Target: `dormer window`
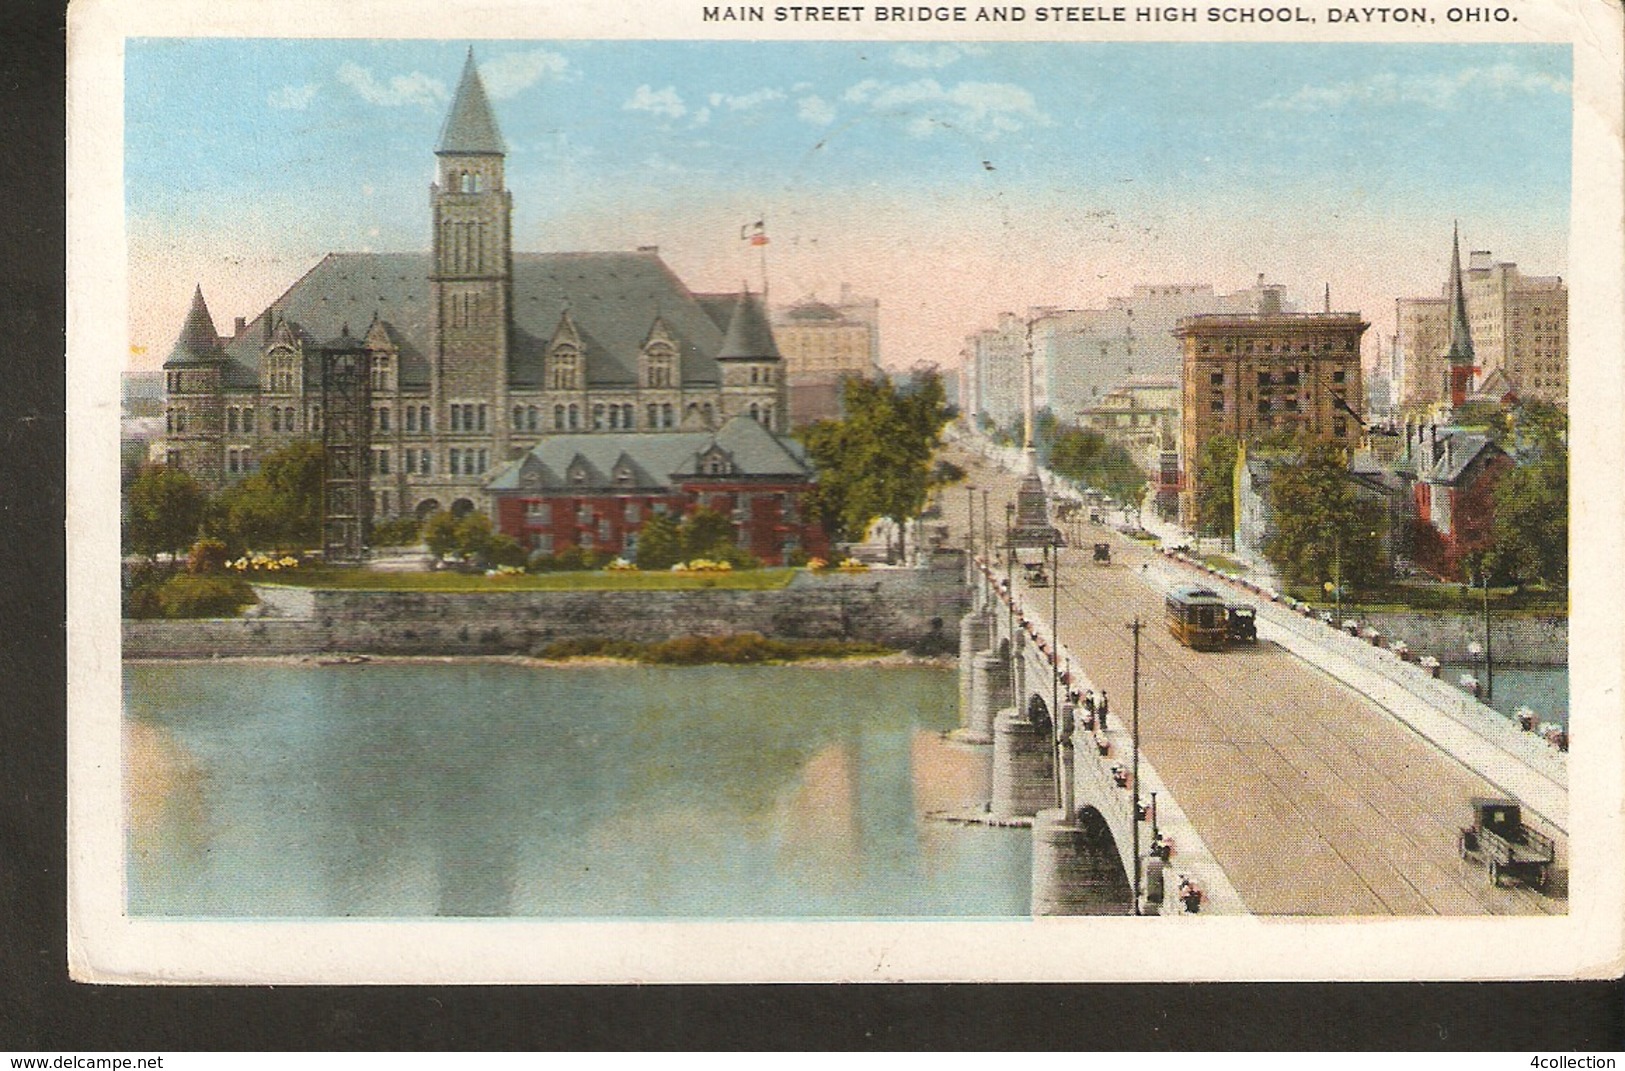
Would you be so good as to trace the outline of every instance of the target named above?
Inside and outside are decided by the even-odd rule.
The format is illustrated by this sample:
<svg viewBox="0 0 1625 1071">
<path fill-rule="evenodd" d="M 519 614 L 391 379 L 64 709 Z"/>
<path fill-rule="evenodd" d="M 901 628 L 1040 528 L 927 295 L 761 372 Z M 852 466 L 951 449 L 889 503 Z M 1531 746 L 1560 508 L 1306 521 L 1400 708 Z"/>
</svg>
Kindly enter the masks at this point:
<svg viewBox="0 0 1625 1071">
<path fill-rule="evenodd" d="M 630 484 L 633 478 L 633 474 L 629 468 L 623 466 L 617 468 L 614 473 L 614 479 L 617 484 Z"/>
<path fill-rule="evenodd" d="M 674 349 L 666 342 L 657 342 L 648 347 L 645 357 L 645 386 L 654 389 L 671 388 L 675 383 L 676 355 Z"/>
<path fill-rule="evenodd" d="M 578 390 L 580 363 L 579 353 L 574 346 L 565 344 L 558 347 L 549 356 L 549 383 L 552 390 Z"/>
</svg>

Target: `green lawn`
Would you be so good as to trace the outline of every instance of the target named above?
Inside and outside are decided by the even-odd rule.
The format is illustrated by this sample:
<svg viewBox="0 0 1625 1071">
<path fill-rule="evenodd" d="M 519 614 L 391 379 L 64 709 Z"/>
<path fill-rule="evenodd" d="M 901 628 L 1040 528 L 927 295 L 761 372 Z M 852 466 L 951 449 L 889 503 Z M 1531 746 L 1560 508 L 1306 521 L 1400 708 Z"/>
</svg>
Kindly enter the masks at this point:
<svg viewBox="0 0 1625 1071">
<path fill-rule="evenodd" d="M 1357 609 L 1374 612 L 1407 610 L 1475 614 L 1483 612 L 1482 590 L 1449 583 L 1404 583 L 1392 585 L 1345 599 L 1343 606 L 1346 616 Z M 1492 614 L 1566 615 L 1568 611 L 1567 592 L 1536 588 L 1492 588 L 1489 594 L 1489 609 Z M 1333 603 L 1322 591 L 1294 590 L 1290 593 L 1317 606 L 1332 609 Z"/>
<path fill-rule="evenodd" d="M 316 567 L 249 577 L 252 581 L 283 586 L 353 590 L 389 590 L 435 592 L 477 592 L 551 590 L 771 590 L 784 588 L 796 573 L 796 569 L 774 568 L 717 573 L 689 573 L 620 571 L 564 572 L 495 576 L 448 571 L 430 572 L 395 572 Z"/>
</svg>

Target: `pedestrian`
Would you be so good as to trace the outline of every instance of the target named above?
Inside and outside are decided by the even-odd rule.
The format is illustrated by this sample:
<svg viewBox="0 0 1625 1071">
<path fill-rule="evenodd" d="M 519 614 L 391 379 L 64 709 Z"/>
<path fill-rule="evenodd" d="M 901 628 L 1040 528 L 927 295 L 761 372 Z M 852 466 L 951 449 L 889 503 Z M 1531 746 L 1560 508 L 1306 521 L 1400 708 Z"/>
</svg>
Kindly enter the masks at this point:
<svg viewBox="0 0 1625 1071">
<path fill-rule="evenodd" d="M 1108 717 L 1109 701 L 1106 691 L 1102 688 L 1097 704 L 1097 714 L 1099 726 L 1102 731 L 1106 730 L 1108 726 Z"/>
</svg>

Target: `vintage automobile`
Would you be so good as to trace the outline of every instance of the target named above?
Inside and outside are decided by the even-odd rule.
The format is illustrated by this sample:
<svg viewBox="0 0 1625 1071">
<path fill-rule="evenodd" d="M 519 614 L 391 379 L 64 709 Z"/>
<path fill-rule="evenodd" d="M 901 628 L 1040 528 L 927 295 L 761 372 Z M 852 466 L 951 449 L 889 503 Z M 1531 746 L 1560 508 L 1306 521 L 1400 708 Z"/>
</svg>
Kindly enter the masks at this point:
<svg viewBox="0 0 1625 1071">
<path fill-rule="evenodd" d="M 1229 604 L 1226 609 L 1228 643 L 1234 644 L 1254 644 L 1258 643 L 1256 610 L 1253 606 L 1245 604 Z"/>
<path fill-rule="evenodd" d="M 1459 829 L 1458 849 L 1462 859 L 1483 860 L 1490 883 L 1499 887 L 1503 875 L 1521 878 L 1541 888 L 1546 887 L 1555 855 L 1555 845 L 1553 839 L 1523 824 L 1520 804 L 1508 798 L 1473 797 L 1471 801 L 1472 824 Z"/>
<path fill-rule="evenodd" d="M 1093 543 L 1093 562 L 1096 564 L 1109 565 L 1111 562 L 1110 544 L 1102 542 Z"/>
</svg>

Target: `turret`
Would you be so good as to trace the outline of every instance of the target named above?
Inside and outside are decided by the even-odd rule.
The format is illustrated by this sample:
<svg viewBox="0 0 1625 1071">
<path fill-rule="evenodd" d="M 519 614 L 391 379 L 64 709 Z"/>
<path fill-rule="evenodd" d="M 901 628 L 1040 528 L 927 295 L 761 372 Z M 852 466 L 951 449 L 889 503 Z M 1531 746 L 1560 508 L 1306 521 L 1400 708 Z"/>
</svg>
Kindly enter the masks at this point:
<svg viewBox="0 0 1625 1071">
<path fill-rule="evenodd" d="M 743 289 L 717 356 L 721 374 L 721 397 L 724 419 L 741 415 L 748 415 L 776 433 L 785 430 L 787 417 L 783 362 L 765 312 L 756 296 L 751 293 L 747 285 Z"/>
<path fill-rule="evenodd" d="M 221 476 L 221 446 L 224 374 L 228 359 L 199 285 L 196 290 L 178 338 L 164 366 L 166 393 L 166 455 L 168 463 L 209 484 Z"/>
</svg>

